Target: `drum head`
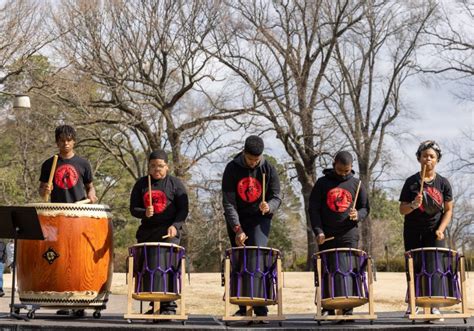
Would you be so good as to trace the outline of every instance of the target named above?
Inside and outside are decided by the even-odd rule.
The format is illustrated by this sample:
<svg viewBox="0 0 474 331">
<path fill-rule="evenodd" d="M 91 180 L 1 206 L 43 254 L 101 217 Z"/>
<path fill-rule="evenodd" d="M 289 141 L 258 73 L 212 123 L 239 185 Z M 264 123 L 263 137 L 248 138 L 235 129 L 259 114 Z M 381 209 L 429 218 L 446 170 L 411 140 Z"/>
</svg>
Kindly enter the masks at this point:
<svg viewBox="0 0 474 331">
<path fill-rule="evenodd" d="M 454 297 L 418 297 L 414 299 L 417 306 L 424 307 L 446 307 L 455 305 L 461 302 L 461 301 Z"/>
<path fill-rule="evenodd" d="M 368 302 L 368 298 L 350 297 L 338 297 L 334 298 L 322 299 L 321 304 L 323 308 L 328 309 L 346 309 L 353 308 L 364 305 Z"/>
<path fill-rule="evenodd" d="M 232 252 L 233 251 L 238 251 L 243 250 L 250 251 L 255 250 L 268 251 L 272 251 L 273 253 L 274 254 L 279 256 L 280 255 L 280 251 L 277 249 L 267 247 L 255 246 L 243 246 L 241 247 L 233 247 L 226 250 L 226 255 L 229 256 Z"/>
<path fill-rule="evenodd" d="M 368 254 L 365 251 L 353 248 L 349 248 L 345 247 L 347 248 L 337 248 L 320 251 L 314 254 L 313 257 L 314 258 L 320 255 L 336 253 L 337 252 L 343 252 L 348 251 L 352 252 L 352 253 L 357 256 L 366 255 Z"/>
<path fill-rule="evenodd" d="M 175 248 L 178 250 L 184 250 L 184 247 L 174 244 L 170 243 L 160 242 L 144 242 L 146 243 L 141 243 L 133 245 L 130 247 L 128 248 L 142 248 L 146 246 L 147 247 L 160 247 Z"/>
<path fill-rule="evenodd" d="M 277 304 L 277 300 L 272 300 L 270 299 L 266 300 L 262 298 L 239 297 L 230 297 L 229 299 L 231 304 L 234 304 L 244 306 L 262 306 L 273 305 Z"/>
<path fill-rule="evenodd" d="M 180 299 L 180 294 L 175 293 L 153 292 L 144 292 L 140 293 L 133 293 L 132 295 L 133 299 L 143 301 L 174 301 Z"/>
<path fill-rule="evenodd" d="M 424 248 L 419 248 L 415 249 L 405 252 L 406 257 L 407 256 L 419 254 L 423 252 L 424 252 L 427 254 L 433 254 L 438 251 L 439 252 L 447 253 L 450 252 L 452 256 L 456 256 L 457 255 L 457 251 L 446 248 L 440 247 L 422 247 Z"/>
</svg>

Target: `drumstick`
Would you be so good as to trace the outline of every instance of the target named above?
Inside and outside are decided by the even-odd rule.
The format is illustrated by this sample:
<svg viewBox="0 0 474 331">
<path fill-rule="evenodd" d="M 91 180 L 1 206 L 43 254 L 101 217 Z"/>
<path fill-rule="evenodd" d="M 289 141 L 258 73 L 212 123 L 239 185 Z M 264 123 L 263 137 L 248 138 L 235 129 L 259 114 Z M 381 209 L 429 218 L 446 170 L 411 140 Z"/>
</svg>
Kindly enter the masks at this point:
<svg viewBox="0 0 474 331">
<path fill-rule="evenodd" d="M 334 235 L 333 237 L 325 238 L 324 242 L 329 241 L 335 239 Z"/>
<path fill-rule="evenodd" d="M 162 239 L 165 239 L 170 237 L 170 235 L 168 234 L 163 236 L 162 235 Z"/>
<path fill-rule="evenodd" d="M 148 185 L 149 201 L 149 205 L 151 206 L 153 205 L 152 201 L 152 197 L 151 180 L 151 175 L 148 175 Z"/>
<path fill-rule="evenodd" d="M 91 200 L 89 199 L 86 199 L 82 200 L 75 202 L 77 204 L 87 204 L 91 202 Z"/>
<path fill-rule="evenodd" d="M 265 189 L 266 175 L 264 172 L 262 175 L 262 186 L 263 184 L 262 191 L 262 202 L 265 202 Z M 262 215 L 264 215 L 264 213 L 262 210 Z"/>
<path fill-rule="evenodd" d="M 421 185 L 419 194 L 422 194 L 423 192 L 424 180 L 426 168 L 426 164 L 422 166 L 424 167 L 423 168 L 421 178 Z"/>
<path fill-rule="evenodd" d="M 351 209 L 355 209 L 356 208 L 356 204 L 358 197 L 360 189 L 361 184 L 361 180 L 359 180 L 358 186 L 356 190 L 355 197 L 353 203 L 353 205 Z"/>
<path fill-rule="evenodd" d="M 55 156 L 54 154 L 52 166 L 50 172 L 50 174 L 48 182 L 48 187 L 51 187 L 52 185 L 53 180 L 58 158 L 58 157 L 57 153 Z M 47 202 L 48 202 L 49 198 L 49 194 L 48 192 L 45 196 L 44 201 Z"/>
</svg>

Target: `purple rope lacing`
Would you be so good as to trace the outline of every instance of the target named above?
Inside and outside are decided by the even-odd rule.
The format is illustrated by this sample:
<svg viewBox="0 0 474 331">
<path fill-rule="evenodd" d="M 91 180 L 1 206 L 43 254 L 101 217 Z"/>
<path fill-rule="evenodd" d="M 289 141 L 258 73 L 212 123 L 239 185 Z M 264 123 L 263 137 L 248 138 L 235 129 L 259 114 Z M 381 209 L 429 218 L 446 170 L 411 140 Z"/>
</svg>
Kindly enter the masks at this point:
<svg viewBox="0 0 474 331">
<path fill-rule="evenodd" d="M 242 283 L 243 275 L 246 274 L 250 275 L 251 280 L 250 287 L 251 291 L 250 296 L 252 298 L 257 297 L 255 294 L 254 283 L 255 275 L 260 274 L 262 279 L 264 298 L 266 302 L 269 298 L 265 282 L 270 281 L 272 285 L 272 290 L 273 298 L 277 298 L 277 280 L 276 259 L 279 253 L 275 253 L 274 250 L 269 250 L 269 254 L 267 256 L 267 263 L 264 263 L 264 267 L 269 266 L 267 271 L 260 269 L 261 248 L 258 245 L 257 249 L 256 270 L 253 272 L 249 271 L 247 264 L 247 249 L 244 245 L 243 252 L 243 271 L 232 271 L 230 277 L 231 284 L 237 277 L 237 290 L 236 297 L 242 297 Z M 240 249 L 231 249 L 230 259 L 231 265 L 235 265 L 234 263 L 237 259 L 236 255 Z M 268 250 L 263 250 L 264 252 Z"/>
<path fill-rule="evenodd" d="M 422 261 L 421 272 L 415 274 L 415 289 L 416 287 L 415 297 L 421 297 L 421 283 L 422 277 L 428 277 L 428 291 L 430 298 L 432 291 L 432 278 L 435 274 L 439 274 L 441 278 L 442 287 L 443 293 L 444 298 L 450 297 L 445 283 L 444 278 L 447 278 L 448 283 L 451 279 L 454 294 L 457 300 L 460 300 L 461 297 L 459 284 L 458 279 L 459 279 L 457 271 L 458 269 L 460 256 L 456 252 L 455 261 L 455 271 L 453 271 L 453 257 L 450 250 L 448 253 L 448 264 L 447 271 L 443 272 L 439 264 L 439 256 L 443 257 L 442 256 L 440 251 L 435 247 L 435 270 L 431 273 L 427 272 L 426 267 L 425 250 L 421 248 L 421 255 Z M 428 250 L 432 252 L 432 249 Z"/>
<path fill-rule="evenodd" d="M 170 273 L 173 278 L 173 283 L 177 284 L 177 294 L 181 293 L 182 286 L 181 271 L 181 260 L 185 253 L 184 249 L 176 250 L 177 246 L 172 245 L 171 247 L 167 246 L 156 245 L 156 244 L 147 247 L 158 249 L 158 253 L 156 256 L 156 261 L 157 267 L 153 269 L 149 268 L 147 248 L 146 243 L 141 247 L 133 247 L 129 248 L 129 252 L 134 258 L 134 275 L 137 280 L 135 290 L 136 293 L 140 292 L 142 284 L 143 277 L 146 273 L 150 274 L 150 292 L 154 292 L 154 276 L 156 272 L 160 272 L 163 285 L 164 293 L 167 294 L 167 278 L 163 275 Z M 161 248 L 167 249 L 171 249 L 169 256 L 167 265 L 163 269 L 159 262 L 159 258 L 161 255 Z M 137 258 L 143 249 L 144 261 L 141 271 L 139 268 L 138 258 Z"/>
<path fill-rule="evenodd" d="M 349 291 L 347 287 L 347 282 L 344 280 L 349 276 L 353 278 L 356 284 L 357 291 L 357 295 L 360 299 L 361 297 L 368 298 L 368 288 L 366 280 L 366 276 L 365 267 L 368 257 L 365 253 L 360 255 L 358 259 L 357 271 L 355 273 L 353 270 L 353 259 L 350 257 L 349 270 L 350 271 L 344 272 L 340 269 L 339 256 L 338 252 L 347 252 L 346 250 L 342 251 L 335 249 L 336 259 L 336 268 L 334 272 L 330 272 L 329 268 L 329 264 L 327 260 L 327 254 L 320 254 L 322 258 L 322 265 L 323 269 L 322 273 L 328 275 L 331 279 L 331 285 L 332 283 L 330 294 L 331 298 L 334 299 L 335 289 L 335 278 L 336 274 L 342 274 L 344 281 L 344 296 L 347 298 L 349 295 Z M 325 293 L 324 288 L 325 283 L 323 280 L 320 285 L 321 289 L 321 293 Z M 363 294 L 360 287 L 360 283 L 362 283 L 364 287 L 364 292 Z M 352 254 L 352 249 L 350 248 L 348 252 Z"/>
</svg>

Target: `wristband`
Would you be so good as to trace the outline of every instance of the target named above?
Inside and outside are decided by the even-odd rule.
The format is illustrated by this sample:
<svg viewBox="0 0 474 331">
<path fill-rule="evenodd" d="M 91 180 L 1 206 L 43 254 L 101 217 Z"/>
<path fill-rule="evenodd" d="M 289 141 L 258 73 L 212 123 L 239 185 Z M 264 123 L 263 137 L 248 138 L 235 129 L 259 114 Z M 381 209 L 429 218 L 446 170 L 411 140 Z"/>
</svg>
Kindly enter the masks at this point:
<svg viewBox="0 0 474 331">
<path fill-rule="evenodd" d="M 237 233 L 241 232 L 241 226 L 239 225 L 235 225 L 233 228 L 234 233 L 239 234 Z"/>
</svg>

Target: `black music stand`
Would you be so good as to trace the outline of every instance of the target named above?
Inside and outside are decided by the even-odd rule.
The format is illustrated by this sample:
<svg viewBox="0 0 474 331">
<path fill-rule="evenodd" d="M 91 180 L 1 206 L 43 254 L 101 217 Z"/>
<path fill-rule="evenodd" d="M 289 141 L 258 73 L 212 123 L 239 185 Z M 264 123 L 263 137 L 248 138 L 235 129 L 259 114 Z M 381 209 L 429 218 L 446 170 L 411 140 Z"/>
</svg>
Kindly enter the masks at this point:
<svg viewBox="0 0 474 331">
<path fill-rule="evenodd" d="M 32 305 L 14 304 L 15 291 L 16 269 L 17 243 L 17 239 L 28 240 L 44 240 L 44 238 L 35 207 L 17 206 L 0 206 L 0 238 L 14 239 L 14 252 L 13 263 L 11 264 L 12 274 L 12 280 L 10 312 L 9 314 L 1 317 L 13 317 L 18 319 L 29 320 L 28 318 L 23 317 L 18 313 L 20 308 L 27 308 Z M 35 310 L 39 307 L 35 307 L 33 309 Z"/>
</svg>

